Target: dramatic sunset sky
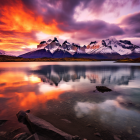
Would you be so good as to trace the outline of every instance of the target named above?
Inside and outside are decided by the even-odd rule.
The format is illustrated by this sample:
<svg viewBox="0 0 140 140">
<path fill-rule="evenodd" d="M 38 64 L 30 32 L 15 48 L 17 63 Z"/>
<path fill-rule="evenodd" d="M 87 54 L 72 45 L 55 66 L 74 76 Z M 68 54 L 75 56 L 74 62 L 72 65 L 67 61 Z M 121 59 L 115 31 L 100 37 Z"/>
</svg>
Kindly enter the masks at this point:
<svg viewBox="0 0 140 140">
<path fill-rule="evenodd" d="M 8 54 L 17 55 L 33 50 L 41 41 L 51 39 L 57 37 L 61 44 L 65 39 L 71 43 L 78 43 L 82 46 L 83 44 L 88 45 L 92 41 L 109 38 L 109 37 L 113 36 L 117 39 L 129 39 L 132 43 L 140 46 L 140 0 L 0 0 L 0 50 L 5 50 Z"/>
</svg>

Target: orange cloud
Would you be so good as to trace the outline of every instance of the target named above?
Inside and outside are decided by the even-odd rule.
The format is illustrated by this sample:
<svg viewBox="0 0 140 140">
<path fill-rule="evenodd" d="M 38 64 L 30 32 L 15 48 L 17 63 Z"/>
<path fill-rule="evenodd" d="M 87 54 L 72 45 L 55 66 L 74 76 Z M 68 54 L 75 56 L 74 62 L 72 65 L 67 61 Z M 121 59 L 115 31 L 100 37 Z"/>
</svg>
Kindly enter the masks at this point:
<svg viewBox="0 0 140 140">
<path fill-rule="evenodd" d="M 60 34 L 61 32 L 57 27 L 57 23 L 54 19 L 52 22 L 53 23 L 46 24 L 44 23 L 42 15 L 36 15 L 30 10 L 31 11 L 25 9 L 24 5 L 22 4 L 21 0 L 14 2 L 10 1 L 10 4 L 8 5 L 4 5 L 0 7 L 1 9 L 1 14 L 3 15 L 0 20 L 1 23 L 4 23 L 2 24 L 0 24 L 0 46 L 2 50 L 9 51 L 15 50 L 19 51 L 23 49 L 21 48 L 24 46 L 29 46 L 29 49 L 32 45 L 36 46 L 39 42 L 36 37 L 35 35 L 37 32 L 41 32 L 52 35 L 55 34 Z"/>
</svg>

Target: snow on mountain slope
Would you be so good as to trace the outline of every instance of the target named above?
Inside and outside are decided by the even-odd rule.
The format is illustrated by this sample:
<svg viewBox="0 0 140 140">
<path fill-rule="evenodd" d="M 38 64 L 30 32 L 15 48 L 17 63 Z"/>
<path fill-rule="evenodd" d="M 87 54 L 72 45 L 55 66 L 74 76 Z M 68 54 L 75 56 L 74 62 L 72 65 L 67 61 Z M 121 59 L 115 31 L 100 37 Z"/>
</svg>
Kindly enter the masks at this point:
<svg viewBox="0 0 140 140">
<path fill-rule="evenodd" d="M 72 44 L 68 50 L 65 51 L 67 51 L 72 55 L 73 55 L 77 52 L 78 46 L 77 44 L 72 43 Z"/>
<path fill-rule="evenodd" d="M 98 42 L 92 42 L 87 46 L 86 53 L 91 54 L 100 54 L 98 53 L 104 54 L 108 53 L 112 54 L 113 53 L 117 53 L 109 47 L 108 47 L 104 45 L 104 41 L 100 41 Z"/>
<path fill-rule="evenodd" d="M 140 53 L 140 46 L 139 48 L 137 48 L 133 51 L 136 53 Z"/>
<path fill-rule="evenodd" d="M 77 53 L 82 54 L 86 54 L 86 46 L 84 44 L 84 46 L 79 48 L 77 51 Z"/>
<path fill-rule="evenodd" d="M 42 43 L 41 41 L 39 45 L 37 45 L 37 49 L 44 49 L 48 44 L 46 41 L 42 41 Z"/>
<path fill-rule="evenodd" d="M 61 47 L 60 45 L 60 49 L 63 50 L 69 50 L 71 46 L 71 44 L 69 42 L 65 41 L 64 42 L 62 45 Z"/>
<path fill-rule="evenodd" d="M 65 41 L 62 45 L 61 47 L 60 45 L 60 49 L 63 50 L 64 50 L 72 55 L 74 55 L 77 51 L 77 45 L 73 43 L 71 45 L 69 42 Z"/>
<path fill-rule="evenodd" d="M 128 45 L 130 44 L 124 45 L 124 42 L 121 42 L 115 39 L 116 38 L 111 38 L 109 39 L 104 40 L 106 44 L 106 46 L 113 48 L 111 49 L 113 50 L 121 55 L 131 54 L 132 52 L 132 50 L 127 48 L 131 45 Z M 125 47 L 126 46 L 128 47 Z"/>
<path fill-rule="evenodd" d="M 55 37 L 53 41 L 49 40 L 47 41 L 52 42 L 45 47 L 46 50 L 50 50 L 50 51 L 52 54 L 61 46 L 58 40 L 57 41 L 57 37 L 56 39 Z"/>
</svg>

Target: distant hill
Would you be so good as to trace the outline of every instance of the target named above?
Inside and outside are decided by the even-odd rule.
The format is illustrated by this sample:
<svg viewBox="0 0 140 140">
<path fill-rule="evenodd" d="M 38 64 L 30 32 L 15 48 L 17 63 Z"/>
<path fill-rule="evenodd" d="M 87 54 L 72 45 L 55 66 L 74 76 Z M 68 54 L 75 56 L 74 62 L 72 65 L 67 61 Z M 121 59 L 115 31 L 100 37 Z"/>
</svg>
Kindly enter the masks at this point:
<svg viewBox="0 0 140 140">
<path fill-rule="evenodd" d="M 95 59 L 88 58 L 84 59 L 86 58 L 45 58 L 47 57 L 39 58 L 27 58 L 17 57 L 5 55 L 0 55 L 0 62 L 39 62 L 54 61 L 99 61 Z"/>
<path fill-rule="evenodd" d="M 140 58 L 130 59 L 131 58 L 127 58 L 125 59 L 121 59 L 116 62 L 124 62 L 127 63 L 125 62 L 132 63 L 140 63 Z"/>
</svg>

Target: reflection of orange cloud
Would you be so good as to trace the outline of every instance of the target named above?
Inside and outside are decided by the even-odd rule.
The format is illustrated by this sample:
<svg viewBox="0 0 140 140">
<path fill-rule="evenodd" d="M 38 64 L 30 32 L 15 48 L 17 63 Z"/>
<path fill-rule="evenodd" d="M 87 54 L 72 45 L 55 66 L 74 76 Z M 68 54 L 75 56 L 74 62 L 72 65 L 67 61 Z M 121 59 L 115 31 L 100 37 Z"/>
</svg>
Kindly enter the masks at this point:
<svg viewBox="0 0 140 140">
<path fill-rule="evenodd" d="M 25 81 L 23 75 L 25 75 L 25 73 L 21 72 L 16 71 L 18 72 L 14 71 L 16 72 L 12 72 L 8 71 L 10 72 L 5 72 L 0 75 L 1 79 L 0 81 L 1 83 L 5 83 L 12 84 L 16 82 L 20 82 Z"/>
<path fill-rule="evenodd" d="M 12 4 L 1 7 L 1 10 L 3 17 L 0 19 L 3 24 L 0 25 L 1 30 L 0 35 L 0 40 L 2 40 L 1 44 L 0 42 L 1 49 L 8 50 L 20 50 L 21 48 L 21 46 L 36 44 L 35 46 L 36 46 L 38 42 L 36 41 L 34 37 L 33 37 L 35 33 L 32 33 L 32 31 L 38 32 L 42 31 L 43 33 L 50 34 L 58 34 L 62 32 L 57 28 L 57 24 L 55 20 L 51 21 L 53 22 L 49 24 L 44 23 L 43 18 L 42 16 L 37 16 L 31 11 L 25 11 L 25 10 L 21 1 L 19 0 L 20 1 L 16 1 L 16 3 L 12 3 L 12 0 L 10 3 Z M 26 43 L 28 44 L 25 44 Z"/>
<path fill-rule="evenodd" d="M 25 93 L 16 93 L 16 94 L 18 97 L 18 106 L 20 106 L 24 108 L 29 108 L 34 107 L 38 105 L 38 103 L 44 103 L 48 101 L 49 100 L 54 99 L 58 99 L 60 94 L 62 94 L 64 91 L 56 89 L 57 90 L 53 90 L 43 94 L 36 95 L 36 94 L 35 92 Z M 9 102 L 13 102 L 14 98 L 12 101 Z"/>
<path fill-rule="evenodd" d="M 35 83 L 33 84 L 38 83 L 42 82 L 41 81 L 41 79 L 33 75 L 32 75 L 28 77 L 24 74 L 26 73 L 20 72 L 13 72 L 15 73 L 11 72 L 7 72 L 3 73 L 0 75 L 1 79 L 0 83 L 6 83 L 6 84 L 0 87 L 0 90 L 2 90 L 6 88 L 7 87 L 13 87 L 11 88 L 23 86 L 28 84 L 29 83 Z"/>
<path fill-rule="evenodd" d="M 44 83 L 42 83 L 40 78 L 35 75 L 27 75 L 22 71 L 6 71 L 0 74 L 1 79 L 0 84 L 5 83 L 1 86 L 0 87 L 0 91 L 2 91 L 0 95 L 0 97 L 8 98 L 7 102 L 6 100 L 6 105 L 12 108 L 17 108 L 15 109 L 19 110 L 23 109 L 24 110 L 36 107 L 40 104 L 41 104 L 46 107 L 45 104 L 48 100 L 55 99 L 59 99 L 59 95 L 65 92 L 66 91 L 71 90 L 71 86 L 70 86 L 66 84 L 61 84 L 61 85 L 57 87 Z"/>
<path fill-rule="evenodd" d="M 2 94 L 0 94 L 0 97 L 4 97 L 4 95 Z"/>
</svg>

